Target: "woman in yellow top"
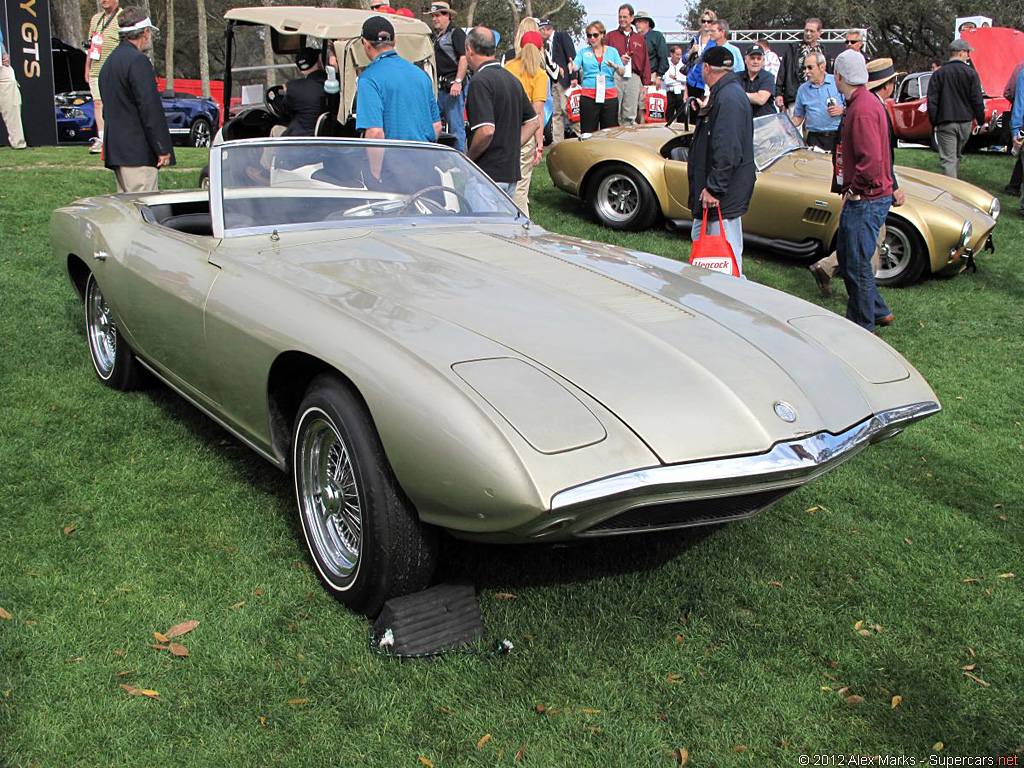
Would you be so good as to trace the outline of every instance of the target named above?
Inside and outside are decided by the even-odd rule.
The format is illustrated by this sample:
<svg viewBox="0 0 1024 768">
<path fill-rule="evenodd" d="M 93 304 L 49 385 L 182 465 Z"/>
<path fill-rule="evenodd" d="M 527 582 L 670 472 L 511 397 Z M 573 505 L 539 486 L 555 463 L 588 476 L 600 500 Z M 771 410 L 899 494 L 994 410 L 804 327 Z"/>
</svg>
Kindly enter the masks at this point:
<svg viewBox="0 0 1024 768">
<path fill-rule="evenodd" d="M 85 63 L 85 78 L 89 84 L 94 106 L 94 116 L 97 134 L 91 141 L 90 152 L 98 155 L 102 150 L 104 131 L 103 106 L 99 86 L 99 73 L 106 60 L 119 43 L 119 25 L 118 20 L 121 10 L 118 0 L 99 0 L 100 10 L 91 17 L 89 28 L 89 48 Z"/>
<path fill-rule="evenodd" d="M 533 168 L 539 163 L 543 149 L 543 123 L 544 107 L 547 97 L 549 79 L 542 66 L 543 39 L 535 20 L 528 17 L 520 24 L 516 48 L 517 52 L 516 58 L 506 63 L 505 67 L 519 79 L 538 116 L 536 133 L 521 149 L 520 160 L 522 177 L 515 187 L 514 202 L 529 216 L 528 195 Z"/>
</svg>

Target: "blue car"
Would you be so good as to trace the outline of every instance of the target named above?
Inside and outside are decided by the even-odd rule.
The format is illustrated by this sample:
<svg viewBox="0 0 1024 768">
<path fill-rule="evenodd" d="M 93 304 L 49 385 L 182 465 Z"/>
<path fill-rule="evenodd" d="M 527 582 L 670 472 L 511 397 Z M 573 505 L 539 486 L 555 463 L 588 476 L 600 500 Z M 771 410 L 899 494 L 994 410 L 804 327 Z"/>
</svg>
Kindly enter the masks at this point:
<svg viewBox="0 0 1024 768">
<path fill-rule="evenodd" d="M 175 144 L 199 147 L 209 147 L 214 133 L 219 123 L 219 107 L 212 99 L 191 94 L 165 92 L 162 96 L 162 104 L 169 129 Z M 94 110 L 91 94 L 87 91 L 72 91 L 55 96 L 55 114 L 59 142 L 83 142 L 92 139 L 96 134 Z"/>
</svg>

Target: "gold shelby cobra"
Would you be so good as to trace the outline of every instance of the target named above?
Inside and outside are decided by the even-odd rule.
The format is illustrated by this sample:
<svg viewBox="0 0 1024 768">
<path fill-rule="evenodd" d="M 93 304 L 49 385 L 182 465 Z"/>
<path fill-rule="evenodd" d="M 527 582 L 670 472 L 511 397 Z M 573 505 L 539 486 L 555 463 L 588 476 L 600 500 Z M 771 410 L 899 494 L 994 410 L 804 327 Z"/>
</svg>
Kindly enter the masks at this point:
<svg viewBox="0 0 1024 768">
<path fill-rule="evenodd" d="M 355 610 L 374 615 L 388 598 L 427 586 L 434 567 L 438 530 L 486 542 L 547 542 L 703 525 L 750 517 L 859 452 L 940 409 L 936 396 L 915 368 L 879 338 L 817 306 L 769 288 L 659 257 L 552 234 L 533 224 L 461 153 L 435 144 L 335 139 L 278 138 L 229 141 L 212 148 L 210 189 L 87 198 L 55 211 L 50 222 L 53 252 L 83 301 L 89 354 L 99 380 L 116 389 L 132 389 L 145 371 L 179 393 L 273 465 L 292 474 L 301 530 L 326 588 Z"/>
<path fill-rule="evenodd" d="M 688 229 L 693 216 L 688 207 L 687 161 L 692 133 L 688 126 L 673 124 L 614 128 L 560 143 L 549 151 L 547 162 L 555 186 L 584 200 L 595 217 L 604 225 L 619 230 L 644 230 L 663 218 L 671 227 Z M 752 247 L 800 258 L 818 257 L 834 250 L 840 210 L 840 197 L 830 192 L 832 169 L 829 155 L 807 148 L 791 121 L 783 114 L 755 119 L 754 139 L 757 180 L 748 213 L 743 216 L 744 240 Z M 982 248 L 993 248 L 991 235 L 1001 208 L 998 198 L 968 183 L 926 171 L 897 166 L 897 175 L 907 198 L 904 206 L 892 209 L 886 221 L 887 234 L 876 279 L 880 284 L 896 286 L 912 284 L 925 272 L 944 273 L 961 271 Z"/>
</svg>

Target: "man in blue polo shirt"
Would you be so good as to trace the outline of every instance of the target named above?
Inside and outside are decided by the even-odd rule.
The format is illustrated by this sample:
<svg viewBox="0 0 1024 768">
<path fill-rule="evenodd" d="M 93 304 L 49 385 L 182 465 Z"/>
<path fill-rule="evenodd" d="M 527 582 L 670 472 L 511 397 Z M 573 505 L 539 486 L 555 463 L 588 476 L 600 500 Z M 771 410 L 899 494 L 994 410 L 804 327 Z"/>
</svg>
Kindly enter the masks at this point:
<svg viewBox="0 0 1024 768">
<path fill-rule="evenodd" d="M 357 113 L 356 128 L 365 131 L 365 138 L 435 141 L 441 129 L 440 115 L 429 77 L 418 67 L 400 57 L 395 50 L 395 33 L 392 24 L 381 16 L 367 18 L 362 27 L 362 41 L 366 55 L 371 62 L 358 79 Z"/>
<path fill-rule="evenodd" d="M 799 86 L 794 105 L 793 121 L 798 127 L 806 123 L 806 141 L 808 146 L 820 148 L 831 153 L 838 139 L 838 132 L 845 109 L 845 99 L 836 87 L 834 77 L 826 72 L 826 57 L 821 52 L 809 52 L 806 57 L 804 67 L 808 80 Z"/>
</svg>

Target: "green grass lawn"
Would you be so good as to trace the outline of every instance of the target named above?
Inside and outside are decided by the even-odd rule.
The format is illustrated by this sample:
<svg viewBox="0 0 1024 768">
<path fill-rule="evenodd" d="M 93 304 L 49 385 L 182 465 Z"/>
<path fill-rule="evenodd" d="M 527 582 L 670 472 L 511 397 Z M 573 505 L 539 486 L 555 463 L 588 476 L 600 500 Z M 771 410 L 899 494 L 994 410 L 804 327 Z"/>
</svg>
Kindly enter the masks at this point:
<svg viewBox="0 0 1024 768">
<path fill-rule="evenodd" d="M 1023 223 L 1011 198 L 996 231 L 997 253 L 981 255 L 979 272 L 884 292 L 898 322 L 883 335 L 932 382 L 945 411 L 867 452 L 754 519 L 713 529 L 597 542 L 569 548 L 483 546 L 446 541 L 438 578 L 476 583 L 489 638 L 510 638 L 517 648 L 509 657 L 463 656 L 405 664 L 371 655 L 365 646 L 369 623 L 339 606 L 320 587 L 305 555 L 288 480 L 160 385 L 126 396 L 99 385 L 88 359 L 81 308 L 47 242 L 50 211 L 82 196 L 114 192 L 114 178 L 83 147 L 0 152 L 0 350 L 0 765 L 139 765 L 654 766 L 678 764 L 681 748 L 694 766 L 795 766 L 801 754 L 991 756 L 1024 752 L 1024 375 Z M 533 179 L 532 215 L 548 229 L 678 258 L 688 256 L 689 242 L 663 231 L 620 235 L 589 222 L 578 202 L 553 189 L 542 165 Z M 822 300 L 806 268 L 750 251 L 744 261 L 749 278 L 842 312 L 844 299 Z M 970 156 L 962 176 L 990 190 L 1001 190 L 1011 170 L 1008 157 Z M 162 188 L 193 186 L 206 153 L 187 149 L 161 178 Z M 188 619 L 200 625 L 180 639 L 188 658 L 153 649 L 154 634 Z M 927 151 L 900 150 L 897 161 L 936 169 L 936 158 Z M 130 694 L 120 686 L 158 691 L 158 698 Z"/>
</svg>

